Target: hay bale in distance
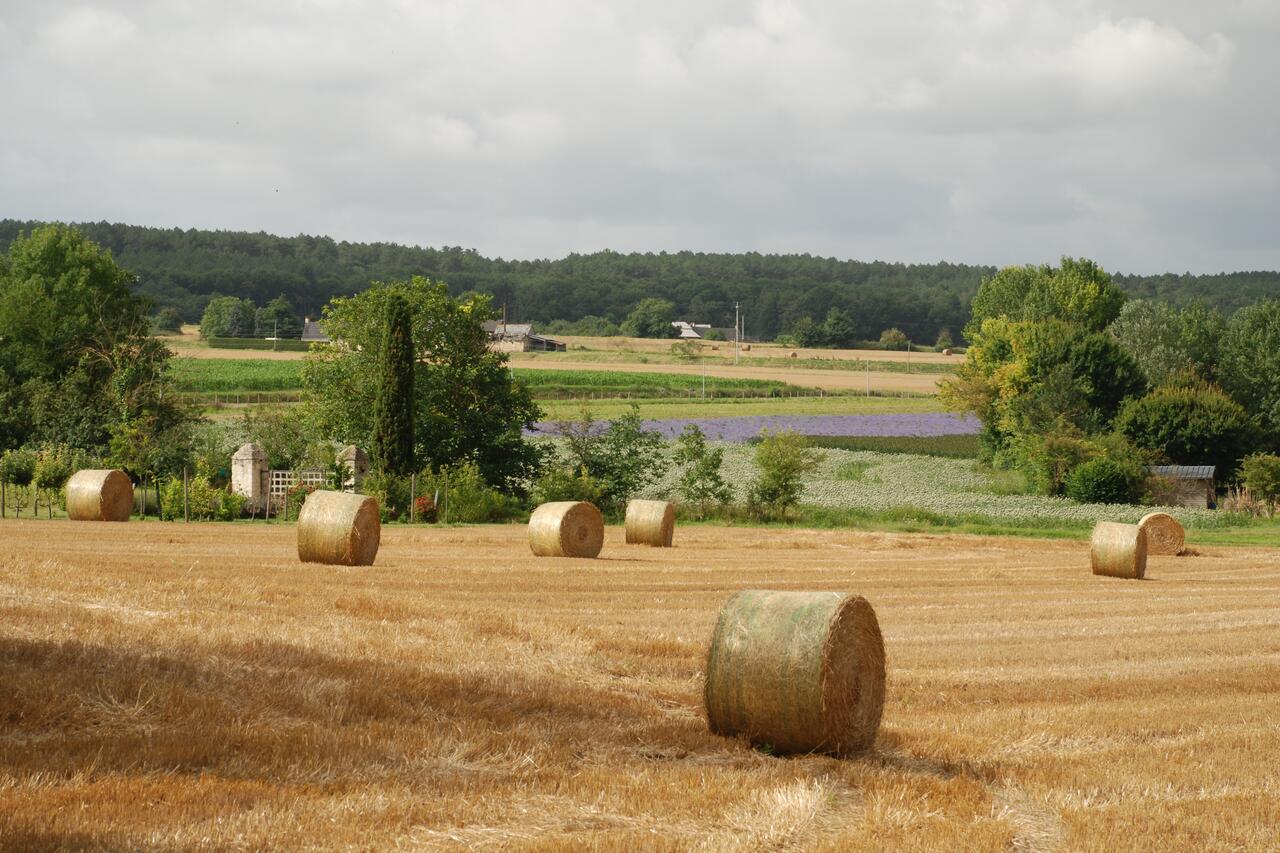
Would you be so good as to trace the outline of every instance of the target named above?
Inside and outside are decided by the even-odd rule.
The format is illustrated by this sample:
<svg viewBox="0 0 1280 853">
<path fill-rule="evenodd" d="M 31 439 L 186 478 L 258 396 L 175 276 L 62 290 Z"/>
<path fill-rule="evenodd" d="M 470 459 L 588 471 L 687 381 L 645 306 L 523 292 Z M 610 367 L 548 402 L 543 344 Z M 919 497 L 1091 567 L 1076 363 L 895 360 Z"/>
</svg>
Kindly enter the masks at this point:
<svg viewBox="0 0 1280 853">
<path fill-rule="evenodd" d="M 842 756 L 865 750 L 875 742 L 885 696 L 885 659 L 883 641 L 873 608 L 863 597 L 846 593 L 749 590 L 736 593 L 725 603 L 714 630 L 707 659 L 704 700 L 710 731 L 725 736 L 745 735 L 752 742 L 780 753 L 826 752 Z"/>
<path fill-rule="evenodd" d="M 658 547 L 672 547 L 675 519 L 674 505 L 666 501 L 632 500 L 627 503 L 625 519 L 625 543 L 630 544 L 640 544 Z"/>
<path fill-rule="evenodd" d="M 123 471 L 111 469 L 85 469 L 77 472 L 68 479 L 65 489 L 67 515 L 71 520 L 127 522 L 133 510 L 134 493 L 131 481 Z"/>
<path fill-rule="evenodd" d="M 1154 512 L 1146 515 L 1140 520 L 1138 525 L 1146 535 L 1148 554 L 1161 555 L 1180 555 L 1185 549 L 1185 533 L 1183 527 L 1175 518 L 1164 512 Z"/>
<path fill-rule="evenodd" d="M 1139 579 L 1144 578 L 1147 555 L 1147 540 L 1145 532 L 1139 525 L 1123 524 L 1103 521 L 1096 524 L 1092 537 L 1090 555 L 1093 574 L 1122 578 Z"/>
<path fill-rule="evenodd" d="M 597 557 L 603 547 L 604 529 L 603 517 L 595 506 L 587 502 L 564 501 L 545 503 L 536 508 L 531 515 L 529 523 L 529 543 L 534 556 L 549 556 L 591 558 Z"/>
<path fill-rule="evenodd" d="M 374 564 L 380 541 L 380 511 L 377 501 L 373 497 L 334 491 L 318 490 L 308 496 L 299 514 L 297 525 L 298 556 L 301 561 L 334 565 L 362 566 Z"/>
</svg>

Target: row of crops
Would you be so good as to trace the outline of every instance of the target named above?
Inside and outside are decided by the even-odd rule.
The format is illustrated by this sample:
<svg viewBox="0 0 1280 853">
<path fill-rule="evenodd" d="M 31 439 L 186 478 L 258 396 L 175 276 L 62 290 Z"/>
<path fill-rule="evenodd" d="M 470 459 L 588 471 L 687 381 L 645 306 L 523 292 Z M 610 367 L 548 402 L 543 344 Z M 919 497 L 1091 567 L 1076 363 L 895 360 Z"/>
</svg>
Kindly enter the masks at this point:
<svg viewBox="0 0 1280 853">
<path fill-rule="evenodd" d="M 613 371 L 537 370 L 516 368 L 513 372 L 530 387 L 535 397 L 546 399 L 590 397 L 662 397 L 696 395 L 712 397 L 735 396 L 793 396 L 818 392 L 778 381 L 708 377 L 704 380 L 697 376 Z M 173 374 L 178 391 L 196 397 L 273 393 L 281 395 L 296 394 L 301 391 L 303 362 L 296 360 L 236 359 L 185 359 L 172 360 Z"/>
</svg>

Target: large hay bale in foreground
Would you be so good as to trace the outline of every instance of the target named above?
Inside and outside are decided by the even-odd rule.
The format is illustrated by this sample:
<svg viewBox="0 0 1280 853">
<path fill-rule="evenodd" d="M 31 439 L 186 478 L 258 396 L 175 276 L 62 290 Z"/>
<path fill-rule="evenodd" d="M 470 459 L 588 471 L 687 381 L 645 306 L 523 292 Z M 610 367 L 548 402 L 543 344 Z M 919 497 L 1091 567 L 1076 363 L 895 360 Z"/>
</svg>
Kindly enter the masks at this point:
<svg viewBox="0 0 1280 853">
<path fill-rule="evenodd" d="M 529 543 L 534 556 L 548 556 L 594 558 L 599 554 L 603 545 L 604 531 L 603 516 L 595 506 L 587 502 L 564 501 L 545 503 L 536 508 L 531 515 L 529 523 Z"/>
<path fill-rule="evenodd" d="M 1139 525 L 1123 524 L 1103 521 L 1096 524 L 1092 537 L 1090 555 L 1093 574 L 1122 578 L 1139 579 L 1144 578 L 1147 555 L 1147 543 L 1146 534 Z"/>
<path fill-rule="evenodd" d="M 872 746 L 880 723 L 885 693 L 885 659 L 883 643 L 874 610 L 862 596 L 831 592 L 792 592 L 749 590 L 736 593 L 724 605 L 712 638 L 707 661 L 704 699 L 710 731 L 725 736 L 744 735 L 752 742 L 781 753 L 822 751 L 844 756 Z"/>
<path fill-rule="evenodd" d="M 1146 537 L 1148 554 L 1161 555 L 1177 555 L 1183 553 L 1185 546 L 1185 533 L 1181 524 L 1169 514 L 1162 512 L 1154 512 L 1146 515 L 1140 520 L 1138 525 L 1143 531 Z"/>
<path fill-rule="evenodd" d="M 674 505 L 666 501 L 634 500 L 627 503 L 625 519 L 625 543 L 630 544 L 640 544 L 658 547 L 672 547 L 675 519 Z"/>
<path fill-rule="evenodd" d="M 307 497 L 299 514 L 297 525 L 298 556 L 302 562 L 355 566 L 373 565 L 380 542 L 380 510 L 376 500 L 368 496 L 333 491 L 317 490 Z"/>
<path fill-rule="evenodd" d="M 85 469 L 77 472 L 68 479 L 65 489 L 67 515 L 72 520 L 124 522 L 128 520 L 132 512 L 134 497 L 132 483 L 123 471 L 111 469 Z"/>
</svg>

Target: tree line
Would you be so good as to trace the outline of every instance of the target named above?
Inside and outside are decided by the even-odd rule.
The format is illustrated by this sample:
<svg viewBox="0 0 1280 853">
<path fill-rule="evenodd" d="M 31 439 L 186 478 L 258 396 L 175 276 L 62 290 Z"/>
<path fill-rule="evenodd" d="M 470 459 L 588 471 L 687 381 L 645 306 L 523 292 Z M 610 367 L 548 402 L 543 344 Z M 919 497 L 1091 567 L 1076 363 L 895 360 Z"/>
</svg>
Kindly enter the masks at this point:
<svg viewBox="0 0 1280 853">
<path fill-rule="evenodd" d="M 1103 503 L 1171 500 L 1167 486 L 1147 477 L 1148 464 L 1215 465 L 1220 484 L 1235 483 L 1240 472 L 1280 466 L 1273 454 L 1280 446 L 1280 300 L 1266 299 L 1241 307 L 1229 316 L 1200 301 L 1177 306 L 1164 302 L 1128 299 L 1111 276 L 1088 259 L 1063 258 L 1060 267 L 1006 267 L 982 283 L 964 336 L 971 342 L 963 365 L 942 387 L 944 401 L 980 417 L 983 457 L 997 467 L 1021 470 L 1036 491 Z"/>
<path fill-rule="evenodd" d="M 668 252 L 571 254 L 561 259 L 510 260 L 484 257 L 474 250 L 457 247 L 428 248 L 380 242 L 355 243 L 314 236 L 279 237 L 263 233 L 155 228 L 100 222 L 75 226 L 137 277 L 136 292 L 150 299 L 155 309 L 174 308 L 186 322 L 199 323 L 211 299 L 231 296 L 262 306 L 283 295 L 301 314 L 315 317 L 331 298 L 364 291 L 371 281 L 407 280 L 416 275 L 446 282 L 453 297 L 472 292 L 484 294 L 514 322 L 570 322 L 587 329 L 620 327 L 642 299 L 653 297 L 673 303 L 677 318 L 731 328 L 737 302 L 749 337 L 767 340 L 795 332 L 813 346 L 877 339 L 885 329 L 898 328 L 913 342 L 932 344 L 945 331 L 957 336 L 969 318 L 969 307 L 982 280 L 995 274 L 995 267 L 946 263 L 912 264 L 842 260 L 798 254 Z M 1259 299 L 1280 296 L 1280 272 L 1245 272 L 1209 275 L 1114 276 L 1117 287 L 1131 296 L 1180 304 L 1198 299 L 1228 314 Z M 20 233 L 29 233 L 42 223 L 0 219 L 0 252 Z"/>
</svg>

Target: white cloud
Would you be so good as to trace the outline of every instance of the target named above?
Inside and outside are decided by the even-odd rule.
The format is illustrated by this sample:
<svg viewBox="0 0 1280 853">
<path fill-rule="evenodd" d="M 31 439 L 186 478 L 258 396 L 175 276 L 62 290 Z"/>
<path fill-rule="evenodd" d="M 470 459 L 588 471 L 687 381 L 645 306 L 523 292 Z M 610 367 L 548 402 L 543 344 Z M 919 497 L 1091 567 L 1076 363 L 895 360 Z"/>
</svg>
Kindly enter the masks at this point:
<svg viewBox="0 0 1280 853">
<path fill-rule="evenodd" d="M 37 5 L 0 0 L 0 200 L 0 215 L 257 229 L 466 246 L 511 257 L 603 248 L 791 251 L 904 260 L 1045 261 L 1067 252 L 1096 256 L 1108 267 L 1138 270 L 1280 267 L 1278 196 L 1277 4 L 1258 0 L 1215 5 L 1181 0 L 910 0 L 896 2 L 595 0 L 379 0 L 266 5 L 244 0 L 174 4 L 153 0 Z"/>
</svg>

